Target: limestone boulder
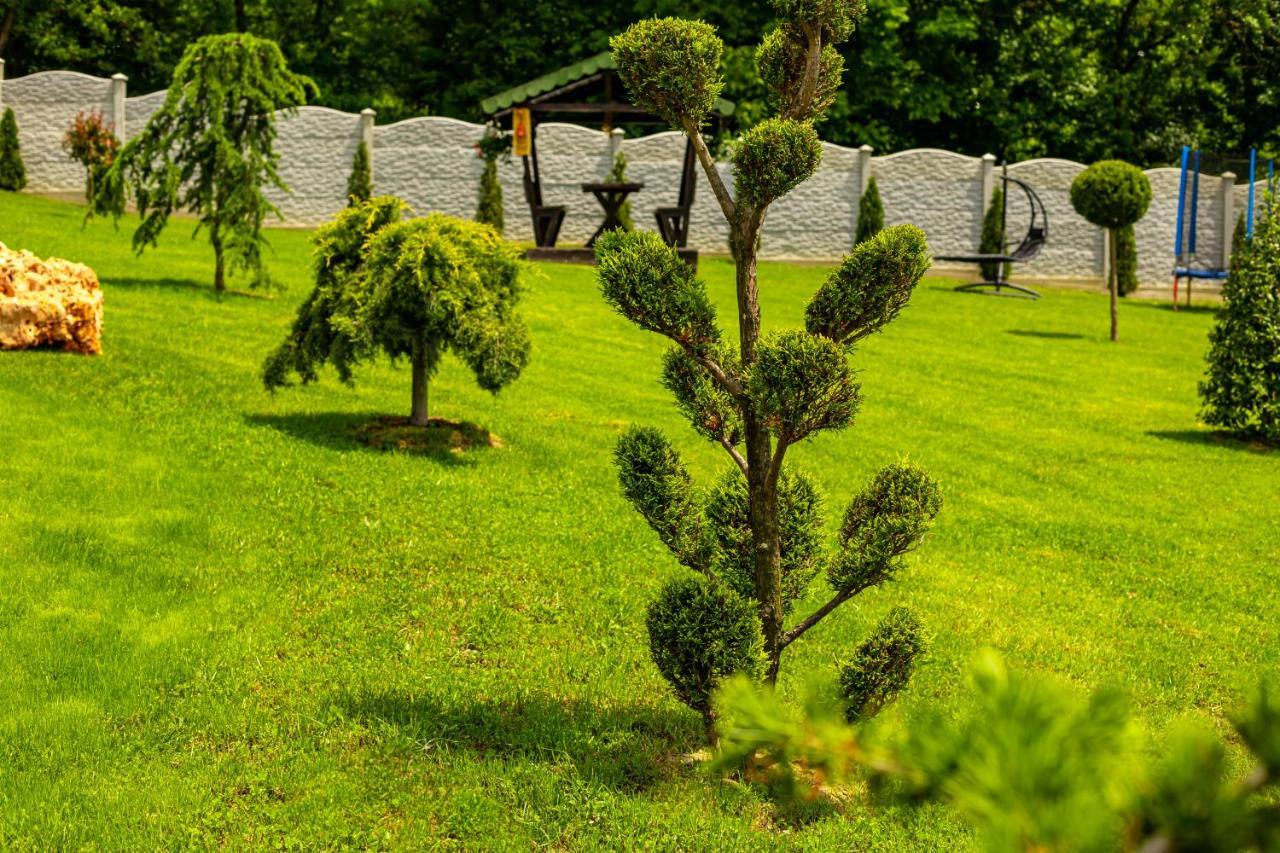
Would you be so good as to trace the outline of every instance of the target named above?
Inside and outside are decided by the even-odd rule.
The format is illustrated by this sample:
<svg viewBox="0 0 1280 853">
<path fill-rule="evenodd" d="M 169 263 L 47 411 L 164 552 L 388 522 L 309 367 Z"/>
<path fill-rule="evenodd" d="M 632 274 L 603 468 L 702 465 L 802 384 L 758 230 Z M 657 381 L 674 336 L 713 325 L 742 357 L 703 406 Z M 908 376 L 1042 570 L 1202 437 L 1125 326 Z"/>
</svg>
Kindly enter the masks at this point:
<svg viewBox="0 0 1280 853">
<path fill-rule="evenodd" d="M 87 354 L 100 354 L 103 307 L 103 295 L 95 272 L 87 266 L 55 258 L 42 259 L 27 251 L 14 251 L 0 244 L 0 350 L 10 350 L 46 347 Z"/>
</svg>

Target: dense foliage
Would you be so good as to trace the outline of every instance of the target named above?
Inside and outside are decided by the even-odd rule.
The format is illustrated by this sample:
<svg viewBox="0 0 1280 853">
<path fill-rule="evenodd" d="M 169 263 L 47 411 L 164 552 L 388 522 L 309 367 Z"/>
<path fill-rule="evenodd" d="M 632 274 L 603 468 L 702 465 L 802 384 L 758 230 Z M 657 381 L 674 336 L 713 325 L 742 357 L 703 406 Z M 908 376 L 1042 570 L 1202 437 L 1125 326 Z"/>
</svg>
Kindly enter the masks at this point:
<svg viewBox="0 0 1280 853">
<path fill-rule="evenodd" d="M 983 218 L 978 251 L 981 254 L 1004 254 L 1007 250 L 1005 228 L 1004 191 L 1000 186 L 995 186 Z M 994 281 L 999 271 L 997 262 L 980 263 L 980 271 L 984 281 Z M 1008 275 L 1011 265 L 1006 263 L 1004 273 Z"/>
<path fill-rule="evenodd" d="M 830 141 L 891 151 L 911 147 L 941 147 L 977 156 L 991 151 L 1011 160 L 1050 154 L 1086 162 L 1117 155 L 1144 165 L 1173 164 L 1181 143 L 1195 141 L 1205 150 L 1238 153 L 1257 143 L 1274 153 L 1280 142 L 1274 111 L 1280 100 L 1280 0 L 1091 0 L 1047 5 L 1029 0 L 866 0 L 867 13 L 848 42 L 832 44 L 823 65 L 841 60 L 849 76 L 834 92 L 822 134 Z M 98 74 L 127 73 L 135 93 L 162 88 L 187 43 L 209 33 L 240 30 L 279 41 L 291 66 L 319 82 L 327 105 L 353 111 L 373 106 L 387 122 L 426 113 L 480 120 L 480 99 L 607 48 L 609 35 L 642 18 L 678 14 L 710 21 L 728 45 L 724 96 L 738 102 L 746 127 L 764 117 L 773 96 L 756 65 L 753 44 L 775 21 L 769 4 L 694 0 L 632 0 L 625 2 L 470 3 L 459 0 L 332 0 L 201 2 L 194 0 L 98 0 L 90 4 L 54 0 L 10 0 L 0 6 L 0 50 L 9 77 L 60 67 Z M 765 77 L 787 57 L 786 32 L 770 34 Z"/>
<path fill-rule="evenodd" d="M 90 112 L 79 111 L 64 135 L 61 146 L 67 155 L 82 165 L 86 171 L 86 199 L 91 203 L 94 196 L 96 183 L 103 170 L 110 167 L 118 151 L 120 144 L 110 124 L 106 122 L 102 112 L 95 110 Z"/>
<path fill-rule="evenodd" d="M 949 803 L 974 827 L 983 849 L 993 851 L 1065 850 L 1202 851 L 1272 850 L 1280 836 L 1280 812 L 1272 805 L 1280 780 L 1280 705 L 1265 687 L 1235 720 L 1235 733 L 1249 751 L 1250 770 L 1234 775 L 1225 745 L 1211 729 L 1187 720 L 1169 730 L 1154 761 L 1143 745 L 1123 694 L 1105 688 L 1085 697 L 1055 680 L 1009 671 L 997 654 L 980 655 L 971 671 L 972 709 L 958 720 L 927 712 L 906 722 L 880 720 L 850 727 L 840 718 L 838 705 L 815 692 L 800 712 L 783 705 L 774 693 L 738 678 L 727 683 L 715 697 L 723 745 L 714 765 L 722 770 L 746 769 L 749 779 L 770 783 L 786 797 L 841 796 L 849 782 L 869 782 L 871 791 L 884 799 L 937 800 Z"/>
<path fill-rule="evenodd" d="M 353 158 L 352 168 L 347 185 L 347 196 L 349 204 L 356 205 L 369 201 L 373 194 L 370 154 L 366 143 L 362 140 L 358 145 Z"/>
<path fill-rule="evenodd" d="M 1208 372 L 1199 389 L 1203 405 L 1202 417 L 1208 423 L 1247 435 L 1256 435 L 1280 443 L 1280 219 L 1273 215 L 1255 218 L 1253 237 L 1234 251 L 1231 270 L 1222 290 L 1223 304 L 1209 337 Z"/>
<path fill-rule="evenodd" d="M 397 198 L 377 197 L 366 203 L 347 208 L 315 233 L 315 289 L 300 308 L 288 337 L 264 364 L 262 378 L 267 389 L 282 387 L 293 372 L 305 383 L 316 380 L 318 367 L 331 362 L 344 382 L 351 382 L 353 364 L 382 352 L 394 359 L 407 358 L 411 364 L 412 396 L 411 424 L 427 426 L 428 383 L 445 352 L 451 351 L 469 366 L 481 387 L 495 393 L 517 378 L 529 359 L 529 337 L 514 309 L 520 298 L 521 253 L 488 226 L 434 214 L 422 218 L 402 219 L 407 206 Z"/>
<path fill-rule="evenodd" d="M 884 228 L 884 210 L 876 179 L 874 175 L 869 178 L 866 189 L 859 200 L 858 217 L 855 238 L 855 245 L 865 242 Z"/>
<path fill-rule="evenodd" d="M 224 291 L 228 255 L 232 271 L 243 270 L 252 274 L 254 284 L 265 281 L 263 221 L 268 214 L 279 214 L 263 193 L 264 187 L 287 188 L 278 171 L 274 143 L 276 135 L 276 111 L 297 108 L 316 90 L 310 79 L 291 72 L 275 43 L 248 35 L 232 34 L 205 37 L 189 46 L 175 70 L 163 105 L 153 113 L 143 130 L 123 148 L 103 176 L 93 203 L 95 211 L 113 215 L 118 221 L 132 200 L 142 221 L 132 236 L 136 252 L 155 245 L 173 213 L 193 214 L 208 234 L 215 256 L 214 284 L 216 291 Z"/>
<path fill-rule="evenodd" d="M 0 121 L 0 190 L 17 192 L 26 185 L 25 167 L 21 155 L 17 124 L 12 108 L 6 108 Z"/>
<path fill-rule="evenodd" d="M 681 564 L 703 577 L 670 580 L 648 613 L 651 656 L 678 696 L 713 722 L 706 696 L 715 683 L 738 671 L 777 679 L 784 649 L 856 595 L 890 581 L 926 533 L 941 506 L 937 483 L 908 463 L 886 467 L 850 502 L 832 553 L 822 549 L 823 500 L 807 476 L 785 465 L 787 449 L 821 432 L 844 429 L 854 421 L 861 390 L 847 359 L 855 344 L 897 317 L 930 262 L 924 234 L 909 224 L 883 229 L 861 242 L 828 277 L 807 307 L 805 328 L 761 333 L 756 257 L 767 207 L 813 174 L 823 154 L 813 122 L 821 117 L 837 86 L 840 63 L 831 46 L 847 38 L 863 6 L 852 0 L 775 0 L 784 21 L 765 39 L 756 57 L 778 113 L 745 132 L 734 147 L 734 190 L 731 194 L 713 162 L 700 126 L 722 84 L 718 66 L 723 46 L 709 25 L 676 19 L 644 20 L 613 39 L 614 57 L 636 100 L 665 117 L 688 137 L 730 229 L 739 321 L 737 345 L 726 342 L 704 284 L 676 252 L 651 232 L 610 231 L 595 242 L 601 294 L 622 316 L 676 344 L 665 359 L 663 381 L 697 434 L 722 446 L 734 464 L 707 493 L 698 489 L 676 450 L 658 430 L 632 427 L 614 450 L 623 492 Z M 845 666 L 849 715 L 871 715 L 904 688 L 922 647 L 914 618 L 902 611 L 883 623 Z M 828 601 L 792 625 L 786 622 L 820 573 L 832 589 Z"/>
<path fill-rule="evenodd" d="M 1108 229 L 1107 243 L 1110 255 L 1108 267 L 1108 288 L 1110 296 L 1111 340 L 1118 341 L 1118 320 L 1117 299 L 1120 294 L 1121 262 L 1120 250 L 1122 242 L 1127 240 L 1132 248 L 1125 260 L 1123 274 L 1136 279 L 1136 246 L 1133 241 L 1132 226 L 1146 214 L 1152 197 L 1151 184 L 1144 172 L 1136 166 L 1117 160 L 1104 160 L 1093 164 L 1076 175 L 1070 187 L 1070 200 L 1077 213 L 1093 224 Z M 1130 228 L 1130 234 L 1120 235 L 1120 230 Z"/>
<path fill-rule="evenodd" d="M 1136 236 L 1133 224 L 1119 228 L 1115 230 L 1116 250 L 1116 259 L 1117 291 L 1119 296 L 1126 296 L 1136 291 L 1139 285 L 1138 276 L 1138 256 Z"/>
</svg>

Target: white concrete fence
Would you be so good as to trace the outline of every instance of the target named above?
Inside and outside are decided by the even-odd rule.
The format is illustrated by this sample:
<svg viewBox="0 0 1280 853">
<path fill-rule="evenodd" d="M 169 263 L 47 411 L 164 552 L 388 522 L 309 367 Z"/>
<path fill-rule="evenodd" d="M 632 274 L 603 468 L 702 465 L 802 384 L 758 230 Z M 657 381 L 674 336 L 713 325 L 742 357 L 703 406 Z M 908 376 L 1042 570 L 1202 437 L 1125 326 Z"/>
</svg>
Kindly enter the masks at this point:
<svg viewBox="0 0 1280 853">
<path fill-rule="evenodd" d="M 849 251 L 855 231 L 859 198 L 872 174 L 876 177 L 888 224 L 910 222 L 924 229 L 935 254 L 955 254 L 976 251 L 983 213 L 1000 175 L 994 156 L 976 157 L 923 148 L 874 157 L 868 145 L 855 149 L 824 143 L 823 162 L 815 175 L 772 207 L 763 232 L 762 253 L 772 259 L 830 260 Z M 307 105 L 278 122 L 280 171 L 291 191 L 270 193 L 288 225 L 306 226 L 323 222 L 346 204 L 345 189 L 356 147 L 363 139 L 370 151 L 375 192 L 403 197 L 418 212 L 439 211 L 464 218 L 474 215 L 482 163 L 474 149 L 484 126 L 443 117 L 420 117 L 378 126 L 372 109 L 355 114 Z M 544 202 L 568 207 L 561 242 L 584 242 L 603 216 L 593 197 L 580 191 L 582 182 L 605 181 L 619 146 L 628 158 L 628 178 L 647 185 L 631 199 L 637 226 L 654 228 L 653 209 L 675 204 L 684 151 L 683 137 L 675 130 L 634 139 L 570 124 L 548 123 L 539 127 L 538 143 Z M 83 193 L 84 173 L 60 148 L 63 135 L 78 111 L 100 110 L 122 140 L 138 134 L 165 99 L 165 91 L 129 98 L 124 74 L 107 79 L 66 71 L 42 72 L 6 81 L 0 59 L 0 108 L 14 109 L 30 192 L 59 195 Z M 1030 183 L 1044 202 L 1049 218 L 1049 241 L 1038 258 L 1016 268 L 1015 278 L 1099 278 L 1105 275 L 1105 234 L 1076 215 L 1069 202 L 1069 184 L 1084 165 L 1060 159 L 1037 159 L 1009 165 L 1009 174 Z M 1142 285 L 1168 288 L 1171 277 L 1179 176 L 1176 167 L 1147 170 L 1154 191 L 1150 211 L 1136 227 Z M 1230 174 L 1200 179 L 1198 232 L 1199 261 L 1213 267 L 1225 264 L 1237 213 L 1245 208 L 1248 189 Z M 690 245 L 711 254 L 727 252 L 727 228 L 702 176 L 690 225 Z M 519 240 L 533 239 L 518 160 L 499 165 L 508 237 Z M 1008 236 L 1015 244 L 1025 230 L 1028 212 L 1020 191 L 1010 193 Z M 732 185 L 732 166 L 720 164 L 721 175 Z"/>
</svg>

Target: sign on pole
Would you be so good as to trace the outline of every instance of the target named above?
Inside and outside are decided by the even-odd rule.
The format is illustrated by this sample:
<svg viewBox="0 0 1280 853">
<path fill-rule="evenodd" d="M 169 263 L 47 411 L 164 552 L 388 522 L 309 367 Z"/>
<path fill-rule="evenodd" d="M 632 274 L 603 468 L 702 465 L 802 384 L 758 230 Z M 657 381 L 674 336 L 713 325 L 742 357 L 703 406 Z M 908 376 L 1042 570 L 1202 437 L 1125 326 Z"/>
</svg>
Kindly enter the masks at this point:
<svg viewBox="0 0 1280 853">
<path fill-rule="evenodd" d="M 513 153 L 517 156 L 523 157 L 530 155 L 532 134 L 531 114 L 529 108 L 515 108 L 512 113 L 513 141 Z"/>
</svg>

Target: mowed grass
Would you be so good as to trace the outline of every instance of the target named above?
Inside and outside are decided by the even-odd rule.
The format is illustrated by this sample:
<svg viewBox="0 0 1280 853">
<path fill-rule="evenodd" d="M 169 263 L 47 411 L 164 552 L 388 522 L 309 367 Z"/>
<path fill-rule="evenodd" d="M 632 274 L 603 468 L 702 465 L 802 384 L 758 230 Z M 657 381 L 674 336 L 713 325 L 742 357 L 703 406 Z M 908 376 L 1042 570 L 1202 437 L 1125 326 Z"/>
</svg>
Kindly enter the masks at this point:
<svg viewBox="0 0 1280 853">
<path fill-rule="evenodd" d="M 0 194 L 0 242 L 94 265 L 106 289 L 105 355 L 95 359 L 45 352 L 0 353 L 0 679 L 0 843 L 7 847 L 312 846 L 699 849 L 959 849 L 970 843 L 962 824 L 944 808 L 886 808 L 858 802 L 800 823 L 759 792 L 705 777 L 685 756 L 700 746 L 699 719 L 672 698 L 648 658 L 643 609 L 664 581 L 682 571 L 619 494 L 610 454 L 627 423 L 657 424 L 675 439 L 704 483 L 730 463 L 683 424 L 657 380 L 664 344 L 608 311 L 587 268 L 539 266 L 523 309 L 536 347 L 526 375 L 495 399 L 476 387 L 461 364 L 448 360 L 432 387 L 433 415 L 476 422 L 500 437 L 505 447 L 423 457 L 363 449 L 350 432 L 375 415 L 408 413 L 409 372 L 380 363 L 360 370 L 354 390 L 334 380 L 267 395 L 257 371 L 308 290 L 308 234 L 274 231 L 272 270 L 289 289 L 280 296 L 212 295 L 208 243 L 188 241 L 190 222 L 173 223 L 159 250 L 134 258 L 128 236 L 66 204 Z M 965 296 L 927 279 L 900 320 L 856 352 L 866 402 L 855 426 L 792 450 L 826 492 L 832 531 L 847 500 L 880 466 L 909 456 L 941 480 L 946 501 L 935 530 L 897 583 L 861 596 L 788 651 L 782 689 L 796 693 L 810 671 L 826 674 L 892 604 L 914 607 L 932 635 L 929 656 L 900 707 L 906 715 L 928 704 L 964 708 L 966 664 L 981 646 L 999 648 L 1014 666 L 1057 674 L 1085 686 L 1121 684 L 1153 732 L 1186 713 L 1203 715 L 1220 727 L 1245 692 L 1280 663 L 1280 454 L 1214 439 L 1196 423 L 1196 390 L 1212 314 L 1138 302 L 1121 305 L 1121 343 L 1109 344 L 1104 296 L 1051 290 L 1038 302 Z M 774 263 L 761 267 L 766 324 L 795 326 L 824 269 Z M 713 259 L 701 266 L 725 323 L 734 322 L 731 266 Z"/>
</svg>

